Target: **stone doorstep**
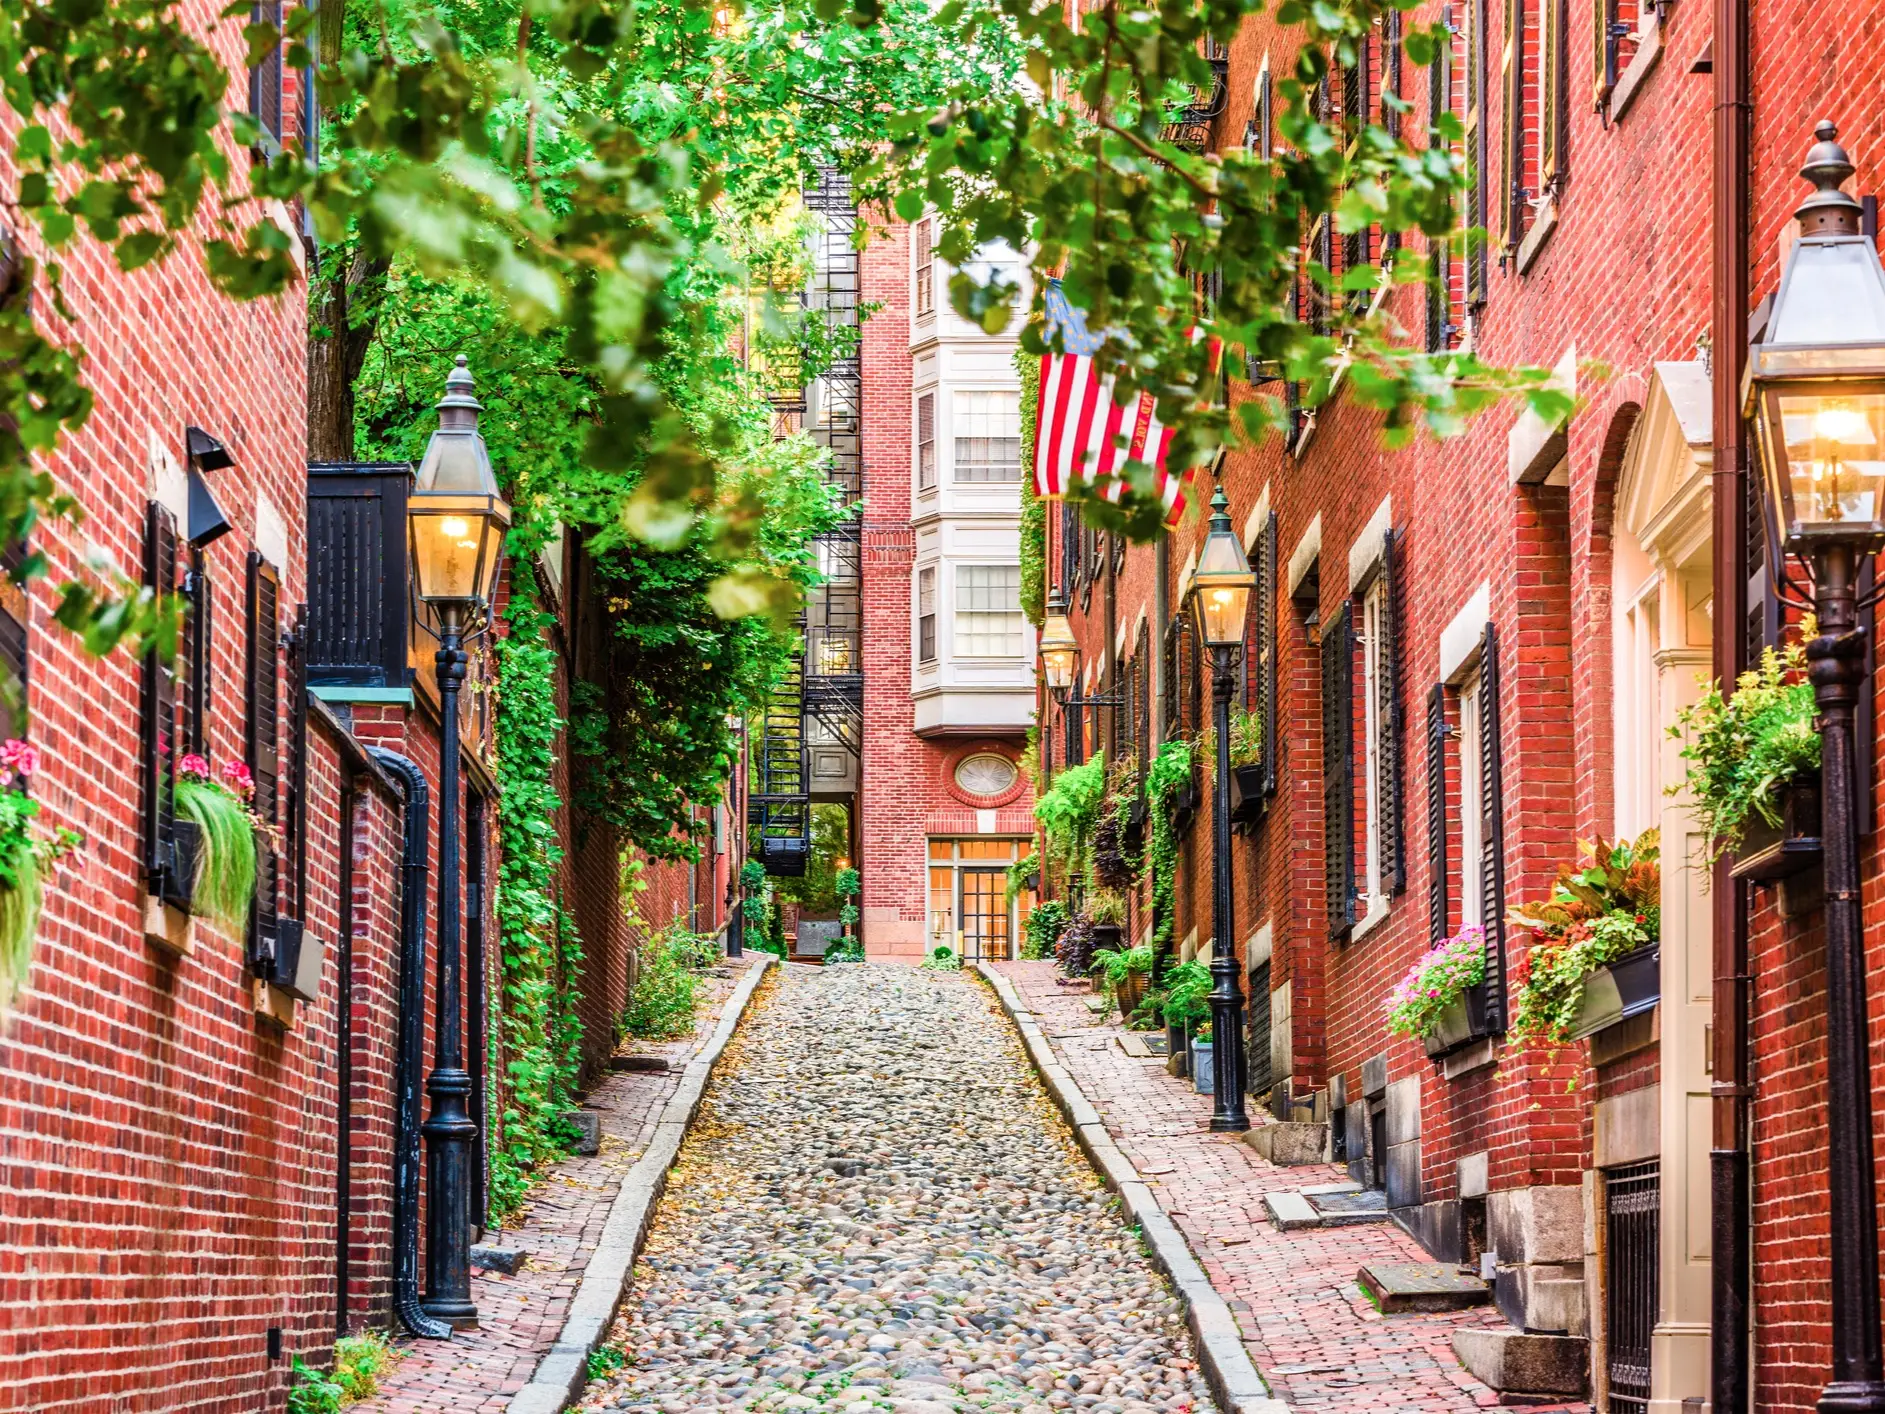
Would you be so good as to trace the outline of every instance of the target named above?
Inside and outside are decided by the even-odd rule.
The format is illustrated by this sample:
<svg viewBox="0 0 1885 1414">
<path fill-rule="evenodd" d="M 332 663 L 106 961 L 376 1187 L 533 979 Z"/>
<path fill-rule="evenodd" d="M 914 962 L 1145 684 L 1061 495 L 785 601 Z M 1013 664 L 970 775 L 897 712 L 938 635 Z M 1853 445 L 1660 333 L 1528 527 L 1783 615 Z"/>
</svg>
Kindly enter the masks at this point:
<svg viewBox="0 0 1885 1414">
<path fill-rule="evenodd" d="M 668 1057 L 661 1055 L 638 1054 L 612 1055 L 608 1066 L 612 1072 L 649 1073 L 667 1073 L 671 1068 Z"/>
<path fill-rule="evenodd" d="M 1358 1273 L 1358 1281 L 1385 1313 L 1449 1311 L 1485 1304 L 1491 1296 L 1487 1283 L 1477 1277 L 1465 1275 L 1455 1264 L 1431 1263 L 1382 1263 L 1362 1265 Z"/>
<path fill-rule="evenodd" d="M 1384 1194 L 1379 1194 L 1379 1204 L 1369 1201 L 1363 1206 L 1341 1201 L 1365 1193 L 1371 1199 L 1378 1195 L 1357 1183 L 1346 1182 L 1264 1194 L 1264 1206 L 1274 1227 L 1283 1232 L 1313 1228 L 1382 1223 L 1389 1220 Z"/>
<path fill-rule="evenodd" d="M 529 1254 L 520 1248 L 505 1248 L 484 1244 L 475 1244 L 470 1249 L 470 1265 L 475 1268 L 512 1275 L 521 1270 Z"/>
<path fill-rule="evenodd" d="M 1510 1328 L 1463 1327 L 1452 1332 L 1451 1341 L 1454 1352 L 1472 1376 L 1501 1393 L 1583 1397 L 1588 1386 L 1589 1341 L 1578 1337 L 1530 1334 Z"/>
<path fill-rule="evenodd" d="M 1327 1126 L 1321 1124 L 1279 1121 L 1255 1125 L 1241 1137 L 1266 1160 L 1278 1167 L 1325 1163 Z"/>
</svg>

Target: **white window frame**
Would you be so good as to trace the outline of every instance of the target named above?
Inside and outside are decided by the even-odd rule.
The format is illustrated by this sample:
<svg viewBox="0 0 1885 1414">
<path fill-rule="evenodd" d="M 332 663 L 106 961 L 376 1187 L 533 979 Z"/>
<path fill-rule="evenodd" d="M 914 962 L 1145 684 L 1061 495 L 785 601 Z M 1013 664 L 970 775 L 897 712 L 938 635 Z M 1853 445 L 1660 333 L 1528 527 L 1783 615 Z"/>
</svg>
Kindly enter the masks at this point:
<svg viewBox="0 0 1885 1414">
<path fill-rule="evenodd" d="M 1363 707 L 1363 747 L 1361 804 L 1363 813 L 1363 881 L 1360 902 L 1362 915 L 1356 922 L 1349 941 L 1356 941 L 1384 920 L 1392 902 L 1383 878 L 1384 851 L 1382 838 L 1384 785 L 1383 733 L 1386 727 L 1380 716 L 1379 683 L 1384 670 L 1382 625 L 1387 613 L 1386 577 L 1377 573 L 1361 593 L 1360 631 L 1362 668 L 1358 685 Z"/>
<path fill-rule="evenodd" d="M 920 667 L 935 664 L 939 656 L 939 645 L 937 637 L 937 568 L 934 564 L 920 567 L 917 573 L 915 643 L 917 661 Z M 924 619 L 929 619 L 929 636 L 928 653 L 924 652 Z"/>
<path fill-rule="evenodd" d="M 1483 850 L 1482 827 L 1482 681 L 1480 671 L 1476 663 L 1461 680 L 1457 693 L 1460 718 L 1458 760 L 1460 831 L 1459 865 L 1456 878 L 1462 927 L 1483 924 L 1483 892 L 1479 875 Z"/>
<path fill-rule="evenodd" d="M 917 318 L 932 316 L 935 312 L 934 291 L 934 261 L 933 236 L 929 218 L 925 217 L 912 225 L 913 277 L 913 292 L 912 309 Z"/>
<path fill-rule="evenodd" d="M 1021 478 L 1019 389 L 1014 388 L 969 388 L 954 390 L 951 397 L 950 418 L 951 480 L 953 484 L 979 486 L 1018 486 Z M 1015 456 L 1012 477 L 994 477 L 965 478 L 962 474 L 963 460 L 961 453 L 963 442 L 975 440 L 973 435 L 964 437 L 960 421 L 976 404 L 975 399 L 1009 399 L 1014 428 Z M 982 441 L 994 441 L 992 437 L 983 436 Z M 976 465 L 995 466 L 991 461 Z"/>
<path fill-rule="evenodd" d="M 916 484 L 919 492 L 935 491 L 937 483 L 936 446 L 936 412 L 937 392 L 933 389 L 917 394 L 914 415 Z M 928 425 L 925 429 L 925 410 L 928 414 Z"/>
<path fill-rule="evenodd" d="M 983 562 L 957 563 L 954 568 L 951 607 L 951 656 L 956 659 L 971 659 L 981 661 L 1007 661 L 1021 658 L 1025 652 L 1025 621 L 1019 602 L 1019 562 L 987 561 Z M 963 607 L 965 574 L 974 570 L 1011 570 L 1015 578 L 1016 599 L 1013 610 L 967 609 Z M 973 636 L 964 631 L 963 615 L 970 614 L 1009 617 L 1013 619 L 1013 652 L 969 652 L 964 650 L 964 641 Z"/>
</svg>

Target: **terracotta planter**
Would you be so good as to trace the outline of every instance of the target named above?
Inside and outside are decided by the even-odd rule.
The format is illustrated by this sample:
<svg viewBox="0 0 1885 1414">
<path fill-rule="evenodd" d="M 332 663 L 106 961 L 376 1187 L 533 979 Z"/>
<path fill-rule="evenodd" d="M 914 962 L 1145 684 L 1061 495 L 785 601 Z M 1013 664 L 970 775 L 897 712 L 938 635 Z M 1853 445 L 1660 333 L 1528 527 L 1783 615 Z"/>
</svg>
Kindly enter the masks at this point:
<svg viewBox="0 0 1885 1414">
<path fill-rule="evenodd" d="M 1144 1000 L 1148 985 L 1148 975 L 1142 972 L 1128 974 L 1115 989 L 1115 999 L 1123 1019 L 1128 1019 Z"/>
<path fill-rule="evenodd" d="M 1660 999 L 1659 945 L 1651 944 L 1592 972 L 1585 979 L 1579 1015 L 1570 1032 L 1572 1040 L 1583 1039 L 1654 1008 Z"/>
<path fill-rule="evenodd" d="M 1429 1058 L 1439 1059 L 1488 1034 L 1484 984 L 1469 989 L 1451 1003 L 1441 1014 L 1432 1032 L 1422 1038 Z"/>
<path fill-rule="evenodd" d="M 1735 877 L 1757 883 L 1775 882 L 1796 875 L 1819 864 L 1822 856 L 1820 778 L 1817 772 L 1804 774 L 1777 789 L 1780 824 L 1776 826 L 1757 813 L 1750 817 L 1732 871 Z"/>
</svg>

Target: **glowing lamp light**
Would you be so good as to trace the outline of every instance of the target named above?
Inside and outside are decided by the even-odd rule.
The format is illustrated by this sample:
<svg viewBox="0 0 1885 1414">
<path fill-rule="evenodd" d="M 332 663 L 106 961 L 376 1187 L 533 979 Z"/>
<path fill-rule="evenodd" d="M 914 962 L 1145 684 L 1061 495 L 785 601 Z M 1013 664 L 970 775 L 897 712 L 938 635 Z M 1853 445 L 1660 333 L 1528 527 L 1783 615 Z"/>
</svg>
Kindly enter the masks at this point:
<svg viewBox="0 0 1885 1414">
<path fill-rule="evenodd" d="M 481 406 L 475 398 L 466 359 L 461 355 L 447 381 L 446 395 L 438 405 L 440 418 L 416 477 L 408 505 L 411 568 L 415 597 L 428 604 L 463 611 L 487 604 L 495 590 L 505 534 L 511 519 L 510 508 L 500 493 L 477 423 Z"/>
<path fill-rule="evenodd" d="M 1243 642 L 1249 599 L 1257 581 L 1243 546 L 1231 526 L 1226 495 L 1220 485 L 1214 495 L 1206 540 L 1192 582 L 1192 603 L 1201 639 L 1209 648 L 1239 647 Z"/>
<path fill-rule="evenodd" d="M 1805 554 L 1816 543 L 1845 542 L 1866 553 L 1885 545 L 1885 340 L 1885 276 L 1874 243 L 1861 232 L 1861 204 L 1839 188 L 1854 170 L 1832 123 L 1821 122 L 1801 174 L 1817 188 L 1796 212 L 1801 229 L 1761 340 L 1750 348 L 1745 411 L 1752 417 L 1771 519 L 1767 530 L 1779 550 Z"/>
</svg>

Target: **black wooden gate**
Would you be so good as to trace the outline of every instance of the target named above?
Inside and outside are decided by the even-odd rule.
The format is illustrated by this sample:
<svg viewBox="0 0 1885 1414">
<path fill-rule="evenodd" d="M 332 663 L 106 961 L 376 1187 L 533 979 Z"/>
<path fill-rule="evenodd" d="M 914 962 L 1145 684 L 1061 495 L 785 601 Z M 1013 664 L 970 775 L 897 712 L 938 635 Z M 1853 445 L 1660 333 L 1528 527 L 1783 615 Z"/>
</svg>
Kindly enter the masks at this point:
<svg viewBox="0 0 1885 1414">
<path fill-rule="evenodd" d="M 1609 1406 L 1614 1414 L 1646 1414 L 1651 1390 L 1651 1339 L 1659 1301 L 1659 1222 L 1660 1200 L 1659 1161 L 1654 1160 L 1605 1170 L 1606 1273 L 1605 1296 Z"/>
</svg>

